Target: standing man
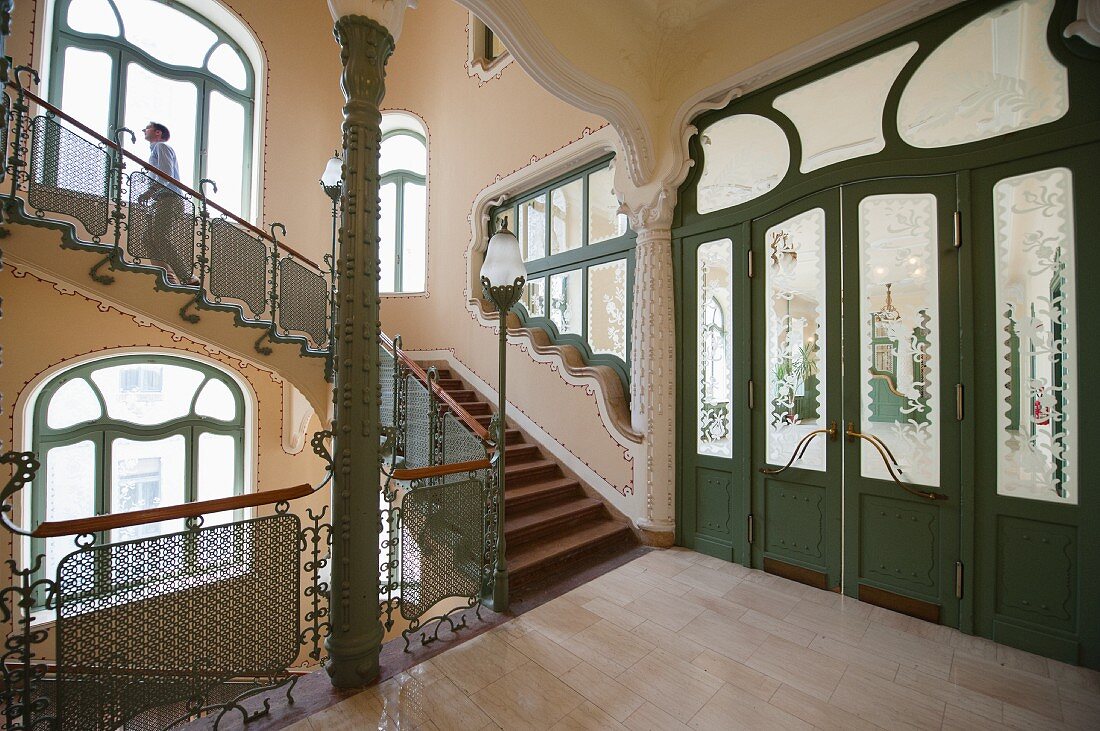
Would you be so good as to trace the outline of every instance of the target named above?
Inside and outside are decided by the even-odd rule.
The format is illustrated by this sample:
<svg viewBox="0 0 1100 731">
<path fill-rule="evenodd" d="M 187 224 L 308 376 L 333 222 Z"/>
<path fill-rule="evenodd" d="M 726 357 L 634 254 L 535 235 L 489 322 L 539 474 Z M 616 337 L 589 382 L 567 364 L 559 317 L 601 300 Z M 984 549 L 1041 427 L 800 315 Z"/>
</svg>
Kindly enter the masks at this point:
<svg viewBox="0 0 1100 731">
<path fill-rule="evenodd" d="M 143 130 L 144 139 L 150 143 L 149 165 L 164 173 L 168 178 L 151 177 L 147 188 L 138 198 L 140 205 L 151 205 L 151 240 L 145 242 L 145 248 L 152 262 L 166 268 L 165 278 L 169 285 L 198 286 L 199 282 L 193 271 L 194 266 L 193 236 L 186 235 L 185 229 L 183 192 L 174 181 L 179 179 L 179 170 L 175 151 L 167 142 L 170 138 L 170 131 L 165 125 L 151 121 Z"/>
</svg>

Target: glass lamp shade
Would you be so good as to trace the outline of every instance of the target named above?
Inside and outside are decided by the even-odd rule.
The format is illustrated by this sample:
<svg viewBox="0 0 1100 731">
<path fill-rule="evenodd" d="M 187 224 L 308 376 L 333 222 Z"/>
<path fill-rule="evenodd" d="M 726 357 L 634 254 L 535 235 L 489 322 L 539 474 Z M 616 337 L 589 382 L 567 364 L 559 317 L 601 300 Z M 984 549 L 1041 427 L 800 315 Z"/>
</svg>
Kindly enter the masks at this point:
<svg viewBox="0 0 1100 731">
<path fill-rule="evenodd" d="M 491 287 L 514 285 L 516 278 L 526 278 L 526 270 L 520 251 L 519 241 L 512 233 L 505 229 L 492 236 L 489 241 L 485 260 L 480 272 L 482 278 L 488 279 Z"/>
<path fill-rule="evenodd" d="M 342 168 L 343 164 L 342 159 L 338 156 L 334 156 L 327 162 L 321 177 L 320 182 L 322 186 L 326 191 L 335 190 L 338 192 L 342 184 Z"/>
</svg>

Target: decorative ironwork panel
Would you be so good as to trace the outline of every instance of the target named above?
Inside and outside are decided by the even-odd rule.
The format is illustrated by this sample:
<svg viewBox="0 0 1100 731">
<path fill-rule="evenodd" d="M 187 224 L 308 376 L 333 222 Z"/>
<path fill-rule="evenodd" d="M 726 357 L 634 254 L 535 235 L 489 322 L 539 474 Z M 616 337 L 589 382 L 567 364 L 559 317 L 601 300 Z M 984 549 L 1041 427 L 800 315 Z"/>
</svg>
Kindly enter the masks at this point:
<svg viewBox="0 0 1100 731">
<path fill-rule="evenodd" d="M 193 202 L 151 175 L 136 171 L 129 176 L 129 218 L 126 248 L 130 256 L 142 262 L 147 262 L 166 267 L 178 278 L 185 280 L 191 278 L 195 264 L 195 207 Z"/>
<path fill-rule="evenodd" d="M 250 310 L 254 318 L 261 318 L 268 309 L 268 250 L 262 241 L 223 217 L 210 220 L 209 274 L 207 286 L 209 294 L 219 303 L 224 298 L 242 301 Z"/>
<path fill-rule="evenodd" d="M 394 377 L 395 371 L 394 356 L 382 349 L 380 355 L 381 366 L 379 375 L 381 391 L 381 424 L 390 427 L 395 426 L 395 382 Z"/>
<path fill-rule="evenodd" d="M 485 446 L 475 434 L 452 413 L 448 412 L 443 417 L 443 453 L 440 461 L 445 464 L 477 460 L 486 458 Z"/>
<path fill-rule="evenodd" d="M 190 703 L 193 708 L 214 705 L 225 695 L 223 684 L 234 678 L 282 678 L 299 653 L 300 521 L 294 514 L 277 515 L 79 550 L 64 558 L 58 568 L 57 626 L 58 704 L 61 728 L 113 730 L 153 708 Z"/>
<path fill-rule="evenodd" d="M 411 373 L 406 378 L 406 421 L 404 457 L 407 469 L 431 465 L 432 423 L 431 413 L 432 401 L 429 390 Z"/>
<path fill-rule="evenodd" d="M 33 118 L 31 126 L 31 147 L 30 174 L 27 184 L 28 203 L 35 211 L 59 213 L 76 219 L 84 226 L 88 234 L 97 239 L 106 234 L 108 227 L 111 158 L 106 150 L 75 133 L 47 115 Z"/>
<path fill-rule="evenodd" d="M 329 287 L 324 277 L 290 258 L 282 258 L 279 263 L 279 291 L 278 310 L 279 324 L 284 330 L 307 333 L 319 348 L 327 345 L 328 337 L 327 306 L 329 299 Z"/>
<path fill-rule="evenodd" d="M 419 618 L 440 601 L 450 597 L 467 597 L 474 601 L 480 595 L 484 542 L 484 484 L 482 480 L 471 479 L 411 490 L 404 498 L 401 517 L 401 612 L 405 619 L 414 620 Z"/>
<path fill-rule="evenodd" d="M 6 160 L 7 156 L 8 130 L 11 119 L 10 114 L 11 100 L 7 93 L 0 92 L 0 119 L 2 119 L 2 125 L 0 125 L 0 181 L 5 180 L 7 167 Z"/>
</svg>

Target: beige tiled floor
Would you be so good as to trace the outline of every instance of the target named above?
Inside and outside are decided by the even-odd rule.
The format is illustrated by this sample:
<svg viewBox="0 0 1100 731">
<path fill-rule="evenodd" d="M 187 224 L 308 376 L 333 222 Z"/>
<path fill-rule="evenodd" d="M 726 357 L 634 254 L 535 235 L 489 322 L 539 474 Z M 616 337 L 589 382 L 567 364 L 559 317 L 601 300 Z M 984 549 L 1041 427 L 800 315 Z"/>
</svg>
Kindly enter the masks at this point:
<svg viewBox="0 0 1100 731">
<path fill-rule="evenodd" d="M 565 595 L 291 727 L 295 731 L 340 731 L 344 729 L 810 729 L 871 729 L 1100 728 L 1100 673 L 1072 667 L 829 593 L 679 549 L 648 554 Z"/>
</svg>

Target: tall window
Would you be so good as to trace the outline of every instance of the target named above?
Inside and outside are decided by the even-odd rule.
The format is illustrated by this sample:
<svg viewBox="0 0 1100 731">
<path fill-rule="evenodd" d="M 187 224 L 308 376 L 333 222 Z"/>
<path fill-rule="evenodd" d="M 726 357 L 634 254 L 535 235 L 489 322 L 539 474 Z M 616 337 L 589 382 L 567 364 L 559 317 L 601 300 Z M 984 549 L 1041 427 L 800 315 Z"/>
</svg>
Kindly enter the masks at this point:
<svg viewBox="0 0 1100 731">
<path fill-rule="evenodd" d="M 214 179 L 219 189 L 211 198 L 240 215 L 248 216 L 251 193 L 255 71 L 243 50 L 227 33 L 185 6 L 160 0 L 56 0 L 49 95 L 63 110 L 107 137 L 126 126 L 137 134 L 136 144 L 125 137 L 122 142 L 141 158 L 149 152 L 140 132 L 150 120 L 165 124 L 172 134 L 169 143 L 176 150 L 182 182 L 196 188 L 200 178 Z"/>
<path fill-rule="evenodd" d="M 207 365 L 179 357 L 138 355 L 103 358 L 64 371 L 45 384 L 34 404 L 32 416 L 32 447 L 43 463 L 31 492 L 32 529 L 42 522 L 73 519 L 152 508 L 241 494 L 244 484 L 245 401 L 240 388 L 226 373 Z M 31 554 L 46 553 L 46 575 L 53 575 L 60 560 L 75 549 L 71 537 L 32 541 Z M 101 542 L 130 540 L 182 529 L 182 520 L 120 529 L 96 538 Z M 207 524 L 229 521 L 232 515 L 207 516 Z"/>
<path fill-rule="evenodd" d="M 519 240 L 528 273 L 526 289 L 522 299 L 528 323 L 548 329 L 557 341 L 581 345 L 589 362 L 609 365 L 617 371 L 625 385 L 629 380 L 629 339 L 635 236 L 628 228 L 626 216 L 618 213 L 618 203 L 613 190 L 613 170 L 607 157 L 538 189 L 517 196 L 492 211 L 494 232 L 501 229 L 505 219 Z"/>
<path fill-rule="evenodd" d="M 381 125 L 383 134 L 380 155 L 380 197 L 381 205 L 380 228 L 381 291 L 385 293 L 418 293 L 426 290 L 427 157 L 426 136 L 422 124 L 413 116 L 400 113 L 384 113 Z"/>
</svg>

